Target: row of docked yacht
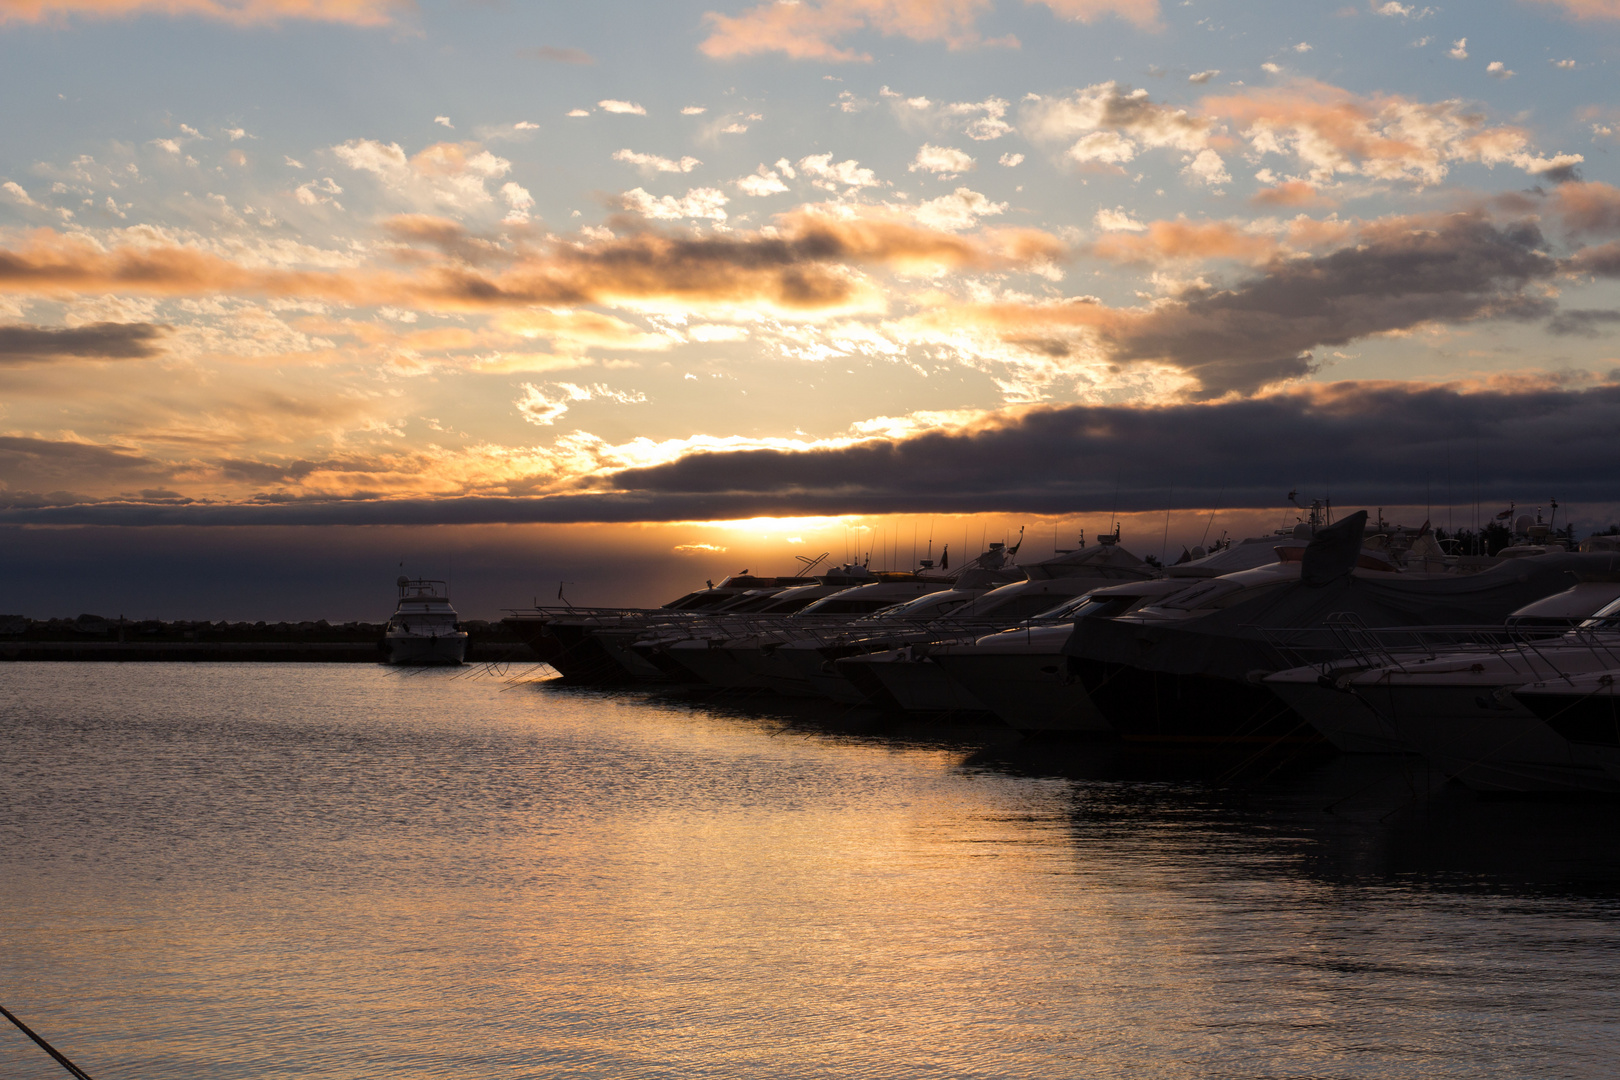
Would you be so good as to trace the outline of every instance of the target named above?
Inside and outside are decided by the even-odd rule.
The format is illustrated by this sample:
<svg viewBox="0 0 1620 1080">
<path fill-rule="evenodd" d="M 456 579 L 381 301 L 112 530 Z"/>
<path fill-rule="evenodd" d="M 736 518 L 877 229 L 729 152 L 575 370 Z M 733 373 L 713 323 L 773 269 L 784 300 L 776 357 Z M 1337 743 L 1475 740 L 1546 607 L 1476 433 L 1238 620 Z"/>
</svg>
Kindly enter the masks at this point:
<svg viewBox="0 0 1620 1080">
<path fill-rule="evenodd" d="M 1484 789 L 1620 791 L 1620 707 L 1612 690 L 1620 665 L 1620 554 L 1597 537 L 1575 550 L 1534 526 L 1497 557 L 1448 555 L 1430 532 L 1369 525 L 1365 512 L 1331 523 L 1320 510 L 1291 530 L 1191 552 L 1167 569 L 1137 558 L 1113 536 L 1024 565 L 1001 543 L 953 571 L 925 560 L 915 571 L 883 573 L 855 564 L 784 579 L 738 575 L 655 609 L 539 608 L 514 611 L 508 621 L 543 659 L 573 682 L 694 682 L 733 692 L 763 692 L 923 714 L 990 713 L 1018 731 L 1158 743 L 1268 747 L 1325 741 L 1343 752 L 1418 753 L 1463 782 Z"/>
</svg>

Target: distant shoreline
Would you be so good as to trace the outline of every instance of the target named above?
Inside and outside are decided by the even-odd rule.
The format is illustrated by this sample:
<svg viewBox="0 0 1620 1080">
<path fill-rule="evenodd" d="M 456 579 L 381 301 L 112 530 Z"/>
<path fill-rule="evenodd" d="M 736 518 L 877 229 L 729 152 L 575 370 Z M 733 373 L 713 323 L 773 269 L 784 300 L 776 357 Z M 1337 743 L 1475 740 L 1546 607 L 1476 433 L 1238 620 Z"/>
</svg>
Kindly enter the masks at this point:
<svg viewBox="0 0 1620 1080">
<path fill-rule="evenodd" d="M 102 661 L 157 662 L 192 661 L 382 663 L 384 624 L 353 622 L 334 626 L 324 620 L 293 623 L 178 621 L 135 621 L 86 616 L 75 619 L 33 620 L 18 616 L 0 616 L 0 661 Z M 499 623 L 468 619 L 461 624 L 468 634 L 468 662 L 531 661 L 535 658 L 523 641 Z"/>
<path fill-rule="evenodd" d="M 0 661 L 96 661 L 163 662 L 193 661 L 382 663 L 386 657 L 376 642 L 34 642 L 0 641 Z M 484 642 L 468 645 L 467 662 L 532 662 L 536 659 L 528 647 L 516 639 L 509 642 Z"/>
</svg>

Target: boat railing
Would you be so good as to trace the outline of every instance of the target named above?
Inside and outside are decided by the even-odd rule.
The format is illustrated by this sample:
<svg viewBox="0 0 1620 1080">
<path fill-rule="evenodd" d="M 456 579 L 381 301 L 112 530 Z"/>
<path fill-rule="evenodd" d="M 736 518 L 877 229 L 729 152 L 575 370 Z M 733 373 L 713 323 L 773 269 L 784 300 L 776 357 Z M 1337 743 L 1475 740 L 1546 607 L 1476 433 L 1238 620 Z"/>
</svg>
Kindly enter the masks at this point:
<svg viewBox="0 0 1620 1080">
<path fill-rule="evenodd" d="M 838 645 L 853 641 L 895 636 L 926 640 L 981 636 L 1003 626 L 996 621 L 949 620 L 930 615 L 892 616 L 870 621 L 845 614 L 819 616 L 798 614 L 792 617 L 757 613 L 731 615 L 719 614 L 686 620 L 647 624 L 639 628 L 643 640 L 657 636 L 665 645 L 684 640 L 708 639 L 714 643 L 752 637 L 770 637 L 775 645 L 810 641 L 819 647 Z M 618 629 L 631 630 L 630 623 L 620 623 Z"/>
<path fill-rule="evenodd" d="M 627 635 L 666 646 L 685 640 L 707 640 L 714 644 L 751 637 L 771 637 L 777 644 L 810 641 L 822 647 L 890 637 L 904 639 L 896 644 L 928 643 L 960 644 L 1009 628 L 1068 624 L 1068 619 L 1043 620 L 1034 618 L 1011 622 L 992 616 L 980 617 L 931 613 L 885 616 L 880 619 L 846 613 L 820 615 L 813 613 L 738 613 L 673 610 L 662 608 L 594 607 L 549 605 L 506 610 L 508 619 L 520 622 L 561 622 L 594 632 Z"/>
<path fill-rule="evenodd" d="M 1325 675 L 1331 667 L 1389 668 L 1404 671 L 1414 662 L 1433 660 L 1441 656 L 1474 653 L 1496 657 L 1517 656 L 1527 671 L 1566 677 L 1558 658 L 1573 648 L 1620 667 L 1620 628 L 1581 626 L 1583 620 L 1543 621 L 1534 625 L 1441 625 L 1406 627 L 1369 627 L 1354 613 L 1340 613 L 1327 617 L 1320 626 L 1307 628 L 1254 628 L 1274 651 L 1283 667 L 1317 666 Z"/>
</svg>

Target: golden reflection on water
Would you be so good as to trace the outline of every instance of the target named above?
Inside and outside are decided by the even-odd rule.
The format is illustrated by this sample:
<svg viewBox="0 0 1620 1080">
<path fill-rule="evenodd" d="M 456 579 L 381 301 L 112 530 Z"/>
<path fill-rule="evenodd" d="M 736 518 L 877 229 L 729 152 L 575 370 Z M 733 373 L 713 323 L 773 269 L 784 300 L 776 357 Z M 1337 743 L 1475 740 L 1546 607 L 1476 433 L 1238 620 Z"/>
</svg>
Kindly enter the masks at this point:
<svg viewBox="0 0 1620 1080">
<path fill-rule="evenodd" d="M 13 665 L 0 670 L 0 809 L 5 1001 L 98 1077 L 1020 1077 L 1598 1074 L 1614 1044 L 1607 1012 L 1616 956 L 1611 896 L 1515 896 L 1401 880 L 1403 834 L 1378 824 L 1384 803 L 1332 833 L 1264 808 L 1235 810 L 1198 785 L 1163 779 L 1077 778 L 987 763 L 971 746 L 844 734 L 793 722 L 779 711 L 694 706 L 641 694 L 600 694 L 359 667 L 186 665 Z M 43 1055 L 11 1034 L 0 1036 L 0 1077 L 54 1076 Z"/>
</svg>

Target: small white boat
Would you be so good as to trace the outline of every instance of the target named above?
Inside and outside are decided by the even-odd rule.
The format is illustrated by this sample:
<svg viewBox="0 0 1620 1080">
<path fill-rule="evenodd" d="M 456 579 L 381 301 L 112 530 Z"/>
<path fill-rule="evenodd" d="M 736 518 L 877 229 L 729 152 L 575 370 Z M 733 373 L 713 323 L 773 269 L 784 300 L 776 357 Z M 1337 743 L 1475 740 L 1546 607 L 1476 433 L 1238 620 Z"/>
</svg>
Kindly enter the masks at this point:
<svg viewBox="0 0 1620 1080">
<path fill-rule="evenodd" d="M 397 579 L 399 598 L 395 613 L 387 625 L 384 642 L 387 662 L 396 665 L 460 665 L 465 659 L 468 635 L 459 627 L 457 614 L 442 586 L 445 582 L 429 579 L 412 579 L 402 576 Z"/>
</svg>

